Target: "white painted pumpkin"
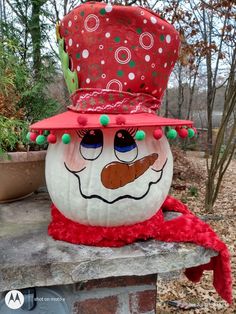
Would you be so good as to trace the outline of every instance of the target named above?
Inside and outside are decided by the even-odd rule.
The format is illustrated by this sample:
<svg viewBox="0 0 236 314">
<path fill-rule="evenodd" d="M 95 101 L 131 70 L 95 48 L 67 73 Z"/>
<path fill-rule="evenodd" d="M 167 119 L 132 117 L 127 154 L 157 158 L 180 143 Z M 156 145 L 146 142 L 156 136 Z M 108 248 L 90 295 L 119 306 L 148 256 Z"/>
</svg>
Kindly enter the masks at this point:
<svg viewBox="0 0 236 314">
<path fill-rule="evenodd" d="M 173 159 L 169 144 L 165 136 L 156 141 L 152 136 L 154 128 L 143 128 L 146 134 L 146 138 L 140 142 L 134 139 L 135 130 L 131 130 L 124 128 L 105 128 L 83 131 L 73 131 L 71 135 L 72 139 L 70 144 L 63 144 L 60 139 L 62 134 L 57 134 L 58 142 L 49 146 L 46 159 L 46 176 L 47 186 L 52 200 L 63 215 L 72 220 L 86 225 L 101 226 L 110 226 L 129 225 L 146 220 L 154 215 L 160 208 L 168 193 L 172 181 L 173 165 Z"/>
</svg>

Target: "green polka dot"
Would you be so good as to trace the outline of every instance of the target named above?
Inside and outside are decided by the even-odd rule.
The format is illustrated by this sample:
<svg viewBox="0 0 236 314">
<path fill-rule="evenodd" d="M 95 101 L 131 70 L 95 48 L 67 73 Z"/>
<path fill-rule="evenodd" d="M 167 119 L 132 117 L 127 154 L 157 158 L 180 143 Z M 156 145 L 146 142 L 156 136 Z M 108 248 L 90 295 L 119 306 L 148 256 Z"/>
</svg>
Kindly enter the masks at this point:
<svg viewBox="0 0 236 314">
<path fill-rule="evenodd" d="M 113 51 L 113 48 L 111 47 L 110 46 L 109 51 Z"/>
<path fill-rule="evenodd" d="M 160 40 L 163 41 L 164 41 L 165 37 L 163 34 L 161 35 L 160 36 Z"/>
<path fill-rule="evenodd" d="M 142 29 L 141 28 L 137 28 L 136 31 L 139 35 L 140 34 L 142 33 Z"/>
<path fill-rule="evenodd" d="M 127 58 L 126 54 L 122 54 L 121 57 L 122 59 L 126 59 Z"/>
<path fill-rule="evenodd" d="M 84 11 L 83 11 L 79 14 L 82 16 L 84 16 Z"/>
<path fill-rule="evenodd" d="M 77 59 L 80 59 L 81 55 L 80 53 L 77 53 L 76 56 Z"/>
<path fill-rule="evenodd" d="M 100 11 L 100 12 L 101 15 L 105 15 L 106 13 L 105 9 L 103 7 Z"/>
<path fill-rule="evenodd" d="M 130 68 L 135 67 L 135 63 L 132 59 L 129 63 L 129 66 L 132 67 Z"/>
<path fill-rule="evenodd" d="M 128 87 L 127 92 L 131 92 L 133 91 L 129 88 Z"/>
<path fill-rule="evenodd" d="M 119 43 L 120 41 L 120 37 L 115 37 L 114 40 L 115 42 Z"/>
<path fill-rule="evenodd" d="M 152 71 L 152 76 L 156 77 L 157 76 L 157 72 L 155 70 L 153 73 Z"/>
<path fill-rule="evenodd" d="M 137 47 L 134 45 L 132 45 L 131 48 L 134 49 Z"/>
<path fill-rule="evenodd" d="M 124 73 L 122 70 L 118 70 L 117 73 L 118 76 L 121 77 L 125 74 Z"/>
</svg>

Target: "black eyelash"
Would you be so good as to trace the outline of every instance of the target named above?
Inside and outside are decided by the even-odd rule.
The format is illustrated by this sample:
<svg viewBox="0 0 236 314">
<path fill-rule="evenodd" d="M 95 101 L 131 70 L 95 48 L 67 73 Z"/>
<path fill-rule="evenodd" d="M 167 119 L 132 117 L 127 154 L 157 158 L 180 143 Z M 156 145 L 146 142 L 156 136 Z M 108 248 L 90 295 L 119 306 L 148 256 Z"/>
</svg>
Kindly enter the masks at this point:
<svg viewBox="0 0 236 314">
<path fill-rule="evenodd" d="M 78 131 L 76 131 L 78 136 L 81 138 L 83 138 L 85 134 L 90 130 L 87 129 L 82 129 Z"/>
<path fill-rule="evenodd" d="M 139 128 L 128 128 L 127 130 L 132 137 L 134 137 L 138 129 Z"/>
<path fill-rule="evenodd" d="M 79 137 L 82 138 L 83 138 L 85 134 L 90 130 L 88 129 L 82 129 L 78 131 L 76 131 Z M 127 130 L 132 137 L 134 137 L 138 129 L 139 128 L 128 128 Z"/>
</svg>

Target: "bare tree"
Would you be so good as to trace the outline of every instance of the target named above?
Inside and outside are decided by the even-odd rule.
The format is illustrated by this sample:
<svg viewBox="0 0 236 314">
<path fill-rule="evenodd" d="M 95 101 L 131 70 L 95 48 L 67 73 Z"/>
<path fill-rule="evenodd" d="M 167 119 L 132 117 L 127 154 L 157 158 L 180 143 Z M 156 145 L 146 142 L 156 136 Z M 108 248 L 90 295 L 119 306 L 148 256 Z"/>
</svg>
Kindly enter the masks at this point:
<svg viewBox="0 0 236 314">
<path fill-rule="evenodd" d="M 206 210 L 210 212 L 213 210 L 213 206 L 216 200 L 222 181 L 224 175 L 234 155 L 236 148 L 236 81 L 236 48 L 234 48 L 231 65 L 230 72 L 225 93 L 225 97 L 224 108 L 220 126 L 216 139 L 215 145 L 212 154 L 212 158 L 207 160 L 207 165 L 208 177 L 206 187 L 206 193 L 205 204 Z M 222 147 L 224 149 L 222 152 Z"/>
</svg>

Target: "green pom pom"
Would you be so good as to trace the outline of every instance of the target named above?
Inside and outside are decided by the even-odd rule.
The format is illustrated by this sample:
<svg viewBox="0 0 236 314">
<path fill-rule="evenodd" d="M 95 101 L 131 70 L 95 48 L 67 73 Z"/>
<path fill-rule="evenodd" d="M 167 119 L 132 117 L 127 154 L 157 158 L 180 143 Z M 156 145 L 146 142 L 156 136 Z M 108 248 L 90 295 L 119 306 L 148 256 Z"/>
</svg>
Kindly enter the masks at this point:
<svg viewBox="0 0 236 314">
<path fill-rule="evenodd" d="M 45 130 L 43 134 L 46 136 L 48 136 L 50 133 L 50 131 L 46 130 Z"/>
<path fill-rule="evenodd" d="M 105 115 L 101 115 L 100 118 L 100 124 L 104 126 L 107 126 L 109 124 L 110 120 L 109 116 L 104 114 Z"/>
<path fill-rule="evenodd" d="M 177 136 L 177 131 L 174 129 L 169 129 L 171 130 L 167 131 L 167 138 L 170 139 L 175 139 Z"/>
<path fill-rule="evenodd" d="M 195 134 L 194 130 L 191 128 L 189 128 L 188 131 L 188 136 L 189 138 L 193 138 Z"/>
<path fill-rule="evenodd" d="M 30 140 L 30 132 L 28 132 L 26 136 L 26 138 L 29 142 Z"/>
<path fill-rule="evenodd" d="M 138 130 L 135 135 L 135 139 L 139 141 L 144 140 L 146 135 L 146 133 L 142 130 Z"/>
<path fill-rule="evenodd" d="M 39 145 L 41 145 L 45 143 L 46 141 L 46 139 L 44 135 L 38 135 L 36 139 L 36 143 Z"/>
<path fill-rule="evenodd" d="M 71 141 L 71 136 L 69 134 L 65 133 L 66 134 L 63 134 L 62 138 L 62 142 L 65 144 L 69 144 Z"/>
</svg>

